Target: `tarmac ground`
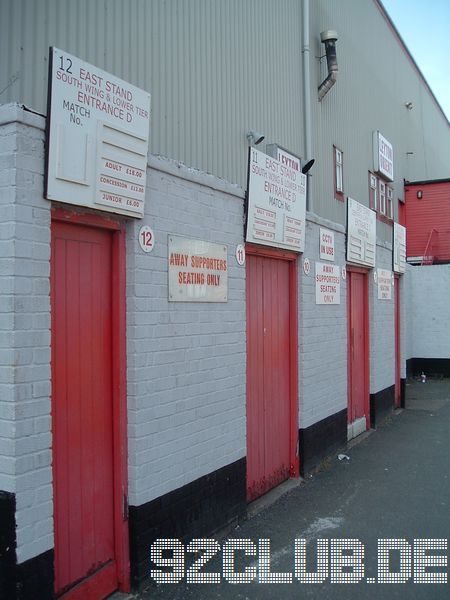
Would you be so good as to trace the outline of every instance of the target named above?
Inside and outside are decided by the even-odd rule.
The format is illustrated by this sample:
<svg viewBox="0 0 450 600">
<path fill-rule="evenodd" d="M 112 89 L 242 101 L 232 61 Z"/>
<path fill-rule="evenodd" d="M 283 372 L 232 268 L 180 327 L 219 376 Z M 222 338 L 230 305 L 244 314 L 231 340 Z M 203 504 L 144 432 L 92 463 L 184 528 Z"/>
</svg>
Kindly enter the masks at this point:
<svg viewBox="0 0 450 600">
<path fill-rule="evenodd" d="M 335 456 L 324 462 L 318 472 L 304 480 L 292 482 L 277 492 L 278 498 L 272 503 L 266 500 L 249 507 L 249 518 L 228 534 L 228 538 L 246 538 L 247 555 L 242 549 L 232 552 L 235 558 L 234 573 L 245 572 L 250 583 L 229 583 L 233 571 L 230 565 L 230 553 L 224 551 L 225 538 L 217 540 L 221 548 L 198 573 L 215 573 L 220 583 L 186 583 L 187 573 L 193 573 L 192 564 L 200 555 L 184 552 L 186 559 L 180 583 L 152 583 L 146 590 L 131 598 L 142 600 L 203 600 L 216 599 L 252 600 L 313 598 L 338 599 L 450 599 L 449 555 L 448 542 L 450 535 L 450 379 L 430 379 L 424 384 L 416 380 L 408 380 L 406 388 L 406 408 L 395 412 L 378 428 L 361 436 L 344 451 L 348 458 L 340 460 Z M 317 573 L 318 584 L 300 581 L 304 572 Z M 319 571 L 317 551 L 319 538 L 322 552 Z M 448 583 L 422 583 L 428 578 Z M 288 583 L 276 583 L 277 575 Z M 270 550 L 267 545 L 262 539 L 270 539 Z M 396 578 L 405 582 L 394 583 Z M 355 583 L 342 582 L 354 579 Z"/>
</svg>

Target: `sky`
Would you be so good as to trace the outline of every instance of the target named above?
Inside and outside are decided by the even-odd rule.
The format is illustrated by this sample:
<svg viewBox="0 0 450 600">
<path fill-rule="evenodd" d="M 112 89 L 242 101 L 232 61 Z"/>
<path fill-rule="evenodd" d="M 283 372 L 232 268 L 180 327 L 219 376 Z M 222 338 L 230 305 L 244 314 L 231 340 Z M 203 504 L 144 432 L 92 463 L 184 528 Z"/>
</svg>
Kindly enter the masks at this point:
<svg viewBox="0 0 450 600">
<path fill-rule="evenodd" d="M 381 0 L 395 26 L 429 85 L 447 117 L 450 121 L 450 60 L 449 51 L 450 29 L 450 0 Z"/>
</svg>

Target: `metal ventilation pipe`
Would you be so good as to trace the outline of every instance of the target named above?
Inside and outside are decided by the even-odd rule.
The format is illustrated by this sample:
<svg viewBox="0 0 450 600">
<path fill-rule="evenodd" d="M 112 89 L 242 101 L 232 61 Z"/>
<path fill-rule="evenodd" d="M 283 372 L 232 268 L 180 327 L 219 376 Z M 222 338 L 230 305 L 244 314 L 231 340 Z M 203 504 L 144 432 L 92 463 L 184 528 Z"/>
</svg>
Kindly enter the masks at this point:
<svg viewBox="0 0 450 600">
<path fill-rule="evenodd" d="M 335 83 L 337 78 L 338 68 L 336 54 L 336 50 L 337 32 L 332 30 L 329 30 L 321 32 L 321 42 L 325 44 L 326 57 L 327 61 L 328 74 L 325 80 L 320 85 L 318 89 L 318 97 L 320 102 Z"/>
</svg>

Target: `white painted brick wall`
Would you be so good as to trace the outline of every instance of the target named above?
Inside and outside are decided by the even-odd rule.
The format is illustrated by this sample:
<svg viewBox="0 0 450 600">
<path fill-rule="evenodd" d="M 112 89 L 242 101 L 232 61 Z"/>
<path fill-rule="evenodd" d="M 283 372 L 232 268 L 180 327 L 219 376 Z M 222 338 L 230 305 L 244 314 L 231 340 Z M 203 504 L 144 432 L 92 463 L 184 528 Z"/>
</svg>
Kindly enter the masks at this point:
<svg viewBox="0 0 450 600">
<path fill-rule="evenodd" d="M 0 490 L 15 492 L 15 466 L 14 462 L 15 450 L 15 437 L 14 372 L 13 368 L 15 355 L 14 348 L 14 256 L 15 184 L 16 180 L 15 155 L 17 145 L 16 128 L 15 124 L 6 124 L 0 127 L 0 449 Z"/>
<path fill-rule="evenodd" d="M 346 281 L 341 280 L 341 296 L 339 305 L 315 305 L 315 262 L 327 262 L 319 260 L 319 226 L 335 230 L 335 261 L 328 263 L 337 265 L 341 268 L 345 263 L 345 237 L 344 228 L 309 214 L 307 223 L 305 252 L 299 260 L 299 403 L 299 427 L 303 429 L 347 407 L 347 364 Z M 311 263 L 311 272 L 307 277 L 303 270 L 303 258 L 308 258 Z"/>
<path fill-rule="evenodd" d="M 405 274 L 400 275 L 400 353 L 401 357 L 400 366 L 400 378 L 406 378 L 406 361 L 408 358 L 410 329 L 407 317 L 408 279 L 408 269 Z"/>
<path fill-rule="evenodd" d="M 50 299 L 49 295 L 50 255 L 50 204 L 43 199 L 44 140 L 44 119 L 13 105 L 0 106 L 0 390 L 0 446 L 0 489 L 16 493 L 17 559 L 22 562 L 53 547 L 50 397 Z"/>
<path fill-rule="evenodd" d="M 408 299 L 408 325 L 412 333 L 410 340 L 410 357 L 421 358 L 450 358 L 450 265 L 440 265 L 413 266 L 408 267 L 409 291 L 410 295 Z"/>
<path fill-rule="evenodd" d="M 413 304 L 412 300 L 413 296 L 413 275 L 412 271 L 417 268 L 407 264 L 406 267 L 406 272 L 403 281 L 405 293 L 405 300 L 404 304 L 405 308 L 405 356 L 406 360 L 414 357 L 414 329 L 413 308 Z"/>
<path fill-rule="evenodd" d="M 242 191 L 210 176 L 202 174 L 167 160 L 153 158 L 149 169 L 145 220 L 130 223 L 127 232 L 127 327 L 128 351 L 129 498 L 130 504 L 139 505 L 162 495 L 241 458 L 246 454 L 245 419 L 245 372 L 246 368 L 245 297 L 245 267 L 238 266 L 235 257 L 235 246 L 243 241 L 243 195 Z M 226 244 L 228 248 L 228 303 L 168 303 L 168 234 Z M 138 244 L 138 231 L 142 224 L 149 224 L 155 233 L 156 245 L 151 255 L 143 253 Z"/>
<path fill-rule="evenodd" d="M 370 333 L 370 348 L 369 352 L 370 360 L 370 393 L 376 393 L 395 384 L 395 327 L 394 316 L 395 312 L 394 289 L 392 288 L 391 300 L 378 300 L 378 289 L 374 279 L 374 271 L 379 268 L 392 271 L 392 250 L 388 247 L 377 245 L 376 266 L 369 274 L 369 311 Z"/>
</svg>

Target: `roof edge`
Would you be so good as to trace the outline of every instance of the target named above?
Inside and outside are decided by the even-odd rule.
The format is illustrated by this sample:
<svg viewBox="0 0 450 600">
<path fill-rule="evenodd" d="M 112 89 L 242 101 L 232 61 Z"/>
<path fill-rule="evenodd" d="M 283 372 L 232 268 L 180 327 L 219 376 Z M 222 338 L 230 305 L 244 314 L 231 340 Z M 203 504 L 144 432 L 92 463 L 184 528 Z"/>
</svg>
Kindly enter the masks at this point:
<svg viewBox="0 0 450 600">
<path fill-rule="evenodd" d="M 374 0 L 375 3 L 400 43 L 405 53 L 411 62 L 413 66 L 424 83 L 436 105 L 444 118 L 448 126 L 450 127 L 450 122 L 431 88 L 408 48 L 389 15 L 381 0 Z"/>
<path fill-rule="evenodd" d="M 445 178 L 447 179 L 424 180 L 420 181 L 406 181 L 405 179 L 404 185 L 405 187 L 409 186 L 418 185 L 437 184 L 446 183 L 450 183 L 450 178 Z"/>
</svg>

